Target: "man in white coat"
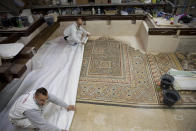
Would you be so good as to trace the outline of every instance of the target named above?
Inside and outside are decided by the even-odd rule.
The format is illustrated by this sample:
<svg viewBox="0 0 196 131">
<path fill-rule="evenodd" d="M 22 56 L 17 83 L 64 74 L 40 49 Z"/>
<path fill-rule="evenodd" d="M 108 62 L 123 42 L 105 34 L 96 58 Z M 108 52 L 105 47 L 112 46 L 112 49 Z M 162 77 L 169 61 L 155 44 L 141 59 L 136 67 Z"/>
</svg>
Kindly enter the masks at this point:
<svg viewBox="0 0 196 131">
<path fill-rule="evenodd" d="M 85 42 L 83 40 L 84 37 L 87 37 L 91 34 L 85 30 L 82 26 L 83 22 L 81 18 L 78 18 L 76 22 L 67 27 L 64 31 L 64 38 L 67 43 L 74 46 L 75 45 L 80 44 L 84 44 Z"/>
<path fill-rule="evenodd" d="M 45 88 L 38 88 L 40 89 L 34 90 L 32 91 L 19 97 L 14 104 L 10 110 L 9 115 L 9 119 L 14 126 L 22 128 L 26 128 L 39 129 L 45 131 L 65 131 L 67 130 L 60 129 L 54 125 L 47 122 L 46 121 L 42 115 L 44 107 L 50 102 L 65 108 L 68 111 L 75 111 L 75 106 L 72 105 L 68 105 L 64 102 L 60 100 L 55 96 L 54 97 L 51 93 L 50 95 Z"/>
</svg>

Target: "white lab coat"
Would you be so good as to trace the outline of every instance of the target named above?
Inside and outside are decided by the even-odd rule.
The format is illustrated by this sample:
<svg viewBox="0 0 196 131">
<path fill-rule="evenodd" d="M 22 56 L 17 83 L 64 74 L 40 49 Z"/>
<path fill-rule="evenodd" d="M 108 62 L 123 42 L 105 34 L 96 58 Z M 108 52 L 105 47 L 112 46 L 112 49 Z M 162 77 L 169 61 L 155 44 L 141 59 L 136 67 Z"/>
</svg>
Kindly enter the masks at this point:
<svg viewBox="0 0 196 131">
<path fill-rule="evenodd" d="M 80 26 L 79 28 L 77 25 L 77 23 L 74 23 L 72 24 L 65 29 L 64 32 L 64 37 L 67 36 L 68 36 L 67 39 L 68 44 L 73 45 L 77 44 L 75 43 L 79 44 L 82 43 L 82 39 L 81 41 L 82 37 L 82 33 L 83 34 L 86 36 L 87 34 L 91 34 L 85 30 L 85 29 Z"/>
<path fill-rule="evenodd" d="M 26 94 L 25 94 L 20 97 L 19 98 L 12 107 L 9 113 L 9 118 L 11 119 L 15 119 L 19 120 L 20 119 L 24 119 L 25 117 L 24 113 L 26 110 L 37 109 L 35 110 L 40 110 L 40 111 L 42 110 L 36 103 L 34 99 L 34 96 L 35 90 L 34 90 L 30 92 Z"/>
<path fill-rule="evenodd" d="M 40 111 L 42 110 L 36 103 L 34 99 L 34 96 L 35 90 L 34 90 L 30 92 L 26 94 L 25 94 L 20 97 L 19 98 L 15 103 L 10 110 L 9 114 L 9 118 L 11 122 L 15 125 L 20 126 L 18 127 L 29 128 L 35 128 L 27 118 L 25 117 L 24 112 L 27 110 L 35 109 L 36 110 L 40 110 Z"/>
</svg>

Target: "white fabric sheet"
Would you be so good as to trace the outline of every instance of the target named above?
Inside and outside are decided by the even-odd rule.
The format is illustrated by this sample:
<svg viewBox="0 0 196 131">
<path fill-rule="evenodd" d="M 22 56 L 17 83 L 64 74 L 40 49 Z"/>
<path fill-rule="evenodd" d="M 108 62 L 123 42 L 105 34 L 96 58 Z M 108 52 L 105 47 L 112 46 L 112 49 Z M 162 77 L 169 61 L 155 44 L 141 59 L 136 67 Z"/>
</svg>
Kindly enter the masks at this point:
<svg viewBox="0 0 196 131">
<path fill-rule="evenodd" d="M 63 100 L 68 104 L 75 105 L 76 99 L 77 90 L 79 79 L 81 68 L 83 57 L 84 45 L 78 44 L 74 46 L 66 44 L 63 37 L 60 37 L 43 45 L 38 52 L 31 61 L 31 66 L 29 66 L 32 70 L 27 76 L 7 106 L 4 110 L 0 115 L 0 126 L 1 130 L 6 131 L 22 131 L 22 129 L 17 129 L 13 127 L 7 118 L 10 107 L 19 96 L 24 93 L 41 87 L 45 87 L 50 93 L 55 95 L 59 98 Z M 63 108 L 53 104 L 49 104 L 46 109 L 44 113 L 45 118 L 51 123 L 54 124 L 60 128 L 69 130 L 73 117 L 74 113 L 73 111 L 69 112 Z"/>
<path fill-rule="evenodd" d="M 182 71 L 174 69 L 170 69 L 168 72 L 168 74 L 172 75 L 175 79 L 174 84 L 174 88 L 177 90 L 196 90 L 196 71 Z"/>
<path fill-rule="evenodd" d="M 14 57 L 24 48 L 24 44 L 20 43 L 12 43 L 8 44 L 0 44 L 0 55 L 2 58 L 3 59 L 10 59 Z"/>
</svg>

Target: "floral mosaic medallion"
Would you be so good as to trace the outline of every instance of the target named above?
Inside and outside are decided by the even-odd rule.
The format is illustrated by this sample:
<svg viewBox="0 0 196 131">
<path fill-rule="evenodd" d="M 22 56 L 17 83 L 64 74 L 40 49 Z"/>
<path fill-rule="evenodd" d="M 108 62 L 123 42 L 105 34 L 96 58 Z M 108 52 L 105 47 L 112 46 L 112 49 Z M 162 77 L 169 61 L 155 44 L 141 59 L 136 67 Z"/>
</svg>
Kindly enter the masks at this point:
<svg viewBox="0 0 196 131">
<path fill-rule="evenodd" d="M 80 102 L 100 104 L 104 104 L 125 106 L 148 107 L 165 107 L 162 103 L 162 95 L 161 90 L 158 89 L 158 84 L 160 83 L 160 79 L 161 75 L 167 72 L 171 68 L 182 70 L 182 67 L 174 54 L 162 54 L 154 56 L 155 55 L 147 55 L 135 50 L 127 45 L 117 41 L 110 39 L 98 39 L 100 40 L 89 41 L 85 46 L 83 61 L 80 78 L 77 96 L 77 101 Z M 180 92 L 182 99 L 174 106 L 179 107 L 196 107 L 196 93 L 192 92 Z"/>
</svg>

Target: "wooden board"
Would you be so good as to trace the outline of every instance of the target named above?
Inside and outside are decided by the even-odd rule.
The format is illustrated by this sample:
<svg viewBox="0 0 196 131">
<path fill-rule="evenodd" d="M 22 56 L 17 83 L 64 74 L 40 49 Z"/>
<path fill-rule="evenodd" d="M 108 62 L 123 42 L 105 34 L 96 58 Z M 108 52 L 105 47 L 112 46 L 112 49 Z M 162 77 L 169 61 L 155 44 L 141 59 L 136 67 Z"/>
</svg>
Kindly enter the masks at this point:
<svg viewBox="0 0 196 131">
<path fill-rule="evenodd" d="M 78 4 L 82 4 L 80 5 L 84 4 L 88 4 L 89 1 L 87 0 L 76 0 L 77 5 Z"/>
</svg>

